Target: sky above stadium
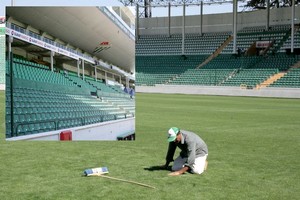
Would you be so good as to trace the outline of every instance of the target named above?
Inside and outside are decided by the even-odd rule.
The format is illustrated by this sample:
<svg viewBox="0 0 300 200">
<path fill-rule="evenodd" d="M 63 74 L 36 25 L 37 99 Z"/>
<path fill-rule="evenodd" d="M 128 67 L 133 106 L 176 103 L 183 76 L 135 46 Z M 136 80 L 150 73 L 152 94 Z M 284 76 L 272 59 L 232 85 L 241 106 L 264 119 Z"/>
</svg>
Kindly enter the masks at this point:
<svg viewBox="0 0 300 200">
<path fill-rule="evenodd" d="M 123 4 L 117 0 L 0 0 L 0 16 L 5 16 L 5 7 L 13 5 L 16 6 L 123 6 Z M 225 13 L 232 12 L 233 8 L 231 3 L 226 3 L 224 4 L 219 4 L 204 6 L 203 14 L 220 13 Z M 168 11 L 166 7 L 160 8 L 152 8 L 152 17 L 168 16 Z M 186 15 L 200 15 L 200 6 L 187 6 L 186 9 Z M 173 7 L 171 12 L 172 16 L 181 16 L 183 12 L 181 7 Z M 238 11 L 242 11 L 242 8 L 239 2 Z"/>
</svg>

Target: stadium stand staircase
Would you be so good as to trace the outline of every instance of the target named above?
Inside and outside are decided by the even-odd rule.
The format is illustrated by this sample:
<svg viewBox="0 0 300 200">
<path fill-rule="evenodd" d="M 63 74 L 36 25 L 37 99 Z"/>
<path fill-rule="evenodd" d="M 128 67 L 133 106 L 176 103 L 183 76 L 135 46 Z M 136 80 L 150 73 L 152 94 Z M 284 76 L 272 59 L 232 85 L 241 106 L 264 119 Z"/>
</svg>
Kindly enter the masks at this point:
<svg viewBox="0 0 300 200">
<path fill-rule="evenodd" d="M 286 73 L 282 72 L 275 74 L 260 84 L 256 86 L 256 89 L 259 89 L 267 87 L 279 79 L 283 77 Z"/>
<path fill-rule="evenodd" d="M 209 62 L 220 54 L 225 47 L 232 41 L 233 37 L 234 36 L 229 36 L 224 42 L 217 50 L 216 48 L 216 51 L 207 58 L 204 62 L 200 64 L 197 68 L 200 68 L 207 64 Z"/>
<path fill-rule="evenodd" d="M 275 69 L 240 69 L 236 74 L 236 75 L 224 82 L 222 85 L 227 86 L 239 86 L 244 85 L 247 87 L 255 88 L 256 86 L 265 80 L 269 78 L 269 76 L 275 74 L 279 70 Z"/>
<path fill-rule="evenodd" d="M 242 84 L 246 86 L 250 86 L 252 88 L 261 88 L 265 86 L 271 85 L 281 79 L 280 76 L 285 74 L 287 70 L 297 62 L 299 56 L 288 55 L 284 53 L 278 53 L 267 57 L 259 56 L 255 57 L 260 61 L 255 64 L 251 65 L 247 68 L 242 69 L 234 76 L 226 81 L 222 85 L 238 86 Z"/>
<path fill-rule="evenodd" d="M 300 68 L 291 68 L 283 77 L 279 79 L 275 82 L 269 85 L 269 87 L 281 87 L 296 88 L 300 88 Z"/>
<path fill-rule="evenodd" d="M 300 87 L 300 56 L 296 56 L 296 60 L 298 58 L 299 61 L 297 62 L 288 69 L 284 74 L 284 75 L 275 81 L 269 84 L 268 86 L 273 87 L 293 87 L 297 88 Z"/>
<path fill-rule="evenodd" d="M 286 33 L 280 41 L 278 45 L 275 47 L 274 48 L 272 51 L 272 53 L 277 53 L 288 39 L 291 34 L 291 30 L 290 28 L 287 32 L 286 30 Z"/>
</svg>

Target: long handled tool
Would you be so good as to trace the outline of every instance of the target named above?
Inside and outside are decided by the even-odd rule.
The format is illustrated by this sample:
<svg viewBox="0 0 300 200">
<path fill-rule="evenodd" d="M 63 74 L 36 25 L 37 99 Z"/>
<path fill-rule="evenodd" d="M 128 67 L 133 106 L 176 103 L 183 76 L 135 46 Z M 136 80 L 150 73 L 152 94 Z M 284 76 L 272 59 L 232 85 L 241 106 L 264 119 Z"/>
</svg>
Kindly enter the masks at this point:
<svg viewBox="0 0 300 200">
<path fill-rule="evenodd" d="M 155 187 L 145 184 L 133 181 L 122 179 L 108 176 L 102 175 L 98 175 L 101 177 L 114 180 L 125 182 L 134 184 L 142 186 L 149 188 L 156 189 Z"/>
<path fill-rule="evenodd" d="M 107 176 L 103 175 L 108 173 L 108 168 L 106 167 L 101 167 L 99 168 L 87 169 L 84 171 L 84 175 L 87 176 L 98 176 L 103 177 L 109 179 L 125 182 L 138 185 L 149 188 L 156 189 L 155 187 L 141 183 L 133 181 L 123 179 Z"/>
</svg>

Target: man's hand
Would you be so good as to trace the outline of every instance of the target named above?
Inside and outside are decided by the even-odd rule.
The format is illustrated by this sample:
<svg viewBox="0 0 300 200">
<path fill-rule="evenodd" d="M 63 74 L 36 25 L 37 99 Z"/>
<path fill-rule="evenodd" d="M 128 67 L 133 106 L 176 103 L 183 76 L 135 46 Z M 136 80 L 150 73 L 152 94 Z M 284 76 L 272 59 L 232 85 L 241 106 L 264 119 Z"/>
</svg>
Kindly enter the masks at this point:
<svg viewBox="0 0 300 200">
<path fill-rule="evenodd" d="M 181 171 L 176 171 L 168 174 L 170 176 L 177 176 L 183 174 L 179 172 Z"/>
<path fill-rule="evenodd" d="M 190 167 L 186 166 L 184 167 L 178 171 L 174 171 L 174 172 L 168 174 L 168 175 L 173 176 L 177 176 L 182 174 L 189 170 L 189 168 Z"/>
</svg>

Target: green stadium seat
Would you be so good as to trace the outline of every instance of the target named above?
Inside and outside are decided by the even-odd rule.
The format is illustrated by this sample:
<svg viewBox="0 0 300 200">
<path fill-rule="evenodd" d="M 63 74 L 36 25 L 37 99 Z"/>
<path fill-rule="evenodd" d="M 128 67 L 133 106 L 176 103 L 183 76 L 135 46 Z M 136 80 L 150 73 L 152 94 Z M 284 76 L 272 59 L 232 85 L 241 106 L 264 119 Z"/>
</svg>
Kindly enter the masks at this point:
<svg viewBox="0 0 300 200">
<path fill-rule="evenodd" d="M 134 113 L 134 109 L 125 111 L 117 105 L 110 102 L 119 98 L 126 102 L 132 102 L 133 100 L 129 98 L 129 95 L 123 94 L 123 91 L 118 91 L 117 88 L 111 88 L 102 83 L 101 87 L 107 88 L 106 92 L 110 94 L 115 99 L 107 99 L 105 102 L 92 96 L 88 93 L 78 88 L 75 84 L 65 87 L 63 82 L 52 82 L 58 80 L 50 77 L 54 74 L 55 78 L 61 75 L 42 69 L 30 69 L 30 66 L 16 66 L 16 68 L 20 67 L 19 71 L 30 71 L 27 75 L 28 80 L 24 79 L 24 77 L 15 79 L 17 86 L 14 90 L 14 107 L 13 112 L 15 117 L 14 122 L 17 127 L 13 134 L 14 130 L 6 129 L 6 136 L 11 137 L 15 135 L 33 134 L 48 131 L 85 125 L 85 121 L 87 124 L 102 122 L 102 116 L 109 115 L 104 120 L 115 120 L 122 117 L 117 117 L 118 112 L 124 112 L 123 117 L 127 113 Z M 7 116 L 10 116 L 10 98 L 7 98 L 6 110 Z M 39 81 L 35 80 L 36 73 L 33 73 L 38 70 L 43 75 Z M 36 88 L 36 83 L 42 81 L 51 81 L 48 84 L 38 83 L 40 88 Z M 11 120 L 6 117 L 6 123 L 7 127 L 10 127 Z M 5 94 L 10 97 L 10 88 L 8 87 Z M 133 114 L 128 116 L 133 118 Z M 110 114 L 113 112 L 117 114 Z M 56 87 L 52 87 L 56 84 Z"/>
</svg>

